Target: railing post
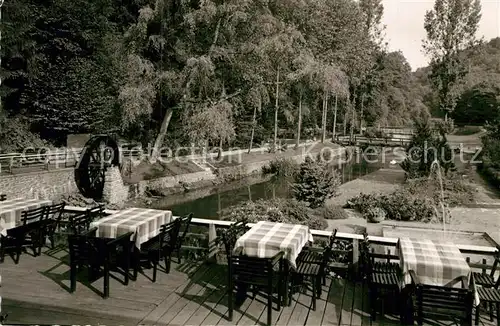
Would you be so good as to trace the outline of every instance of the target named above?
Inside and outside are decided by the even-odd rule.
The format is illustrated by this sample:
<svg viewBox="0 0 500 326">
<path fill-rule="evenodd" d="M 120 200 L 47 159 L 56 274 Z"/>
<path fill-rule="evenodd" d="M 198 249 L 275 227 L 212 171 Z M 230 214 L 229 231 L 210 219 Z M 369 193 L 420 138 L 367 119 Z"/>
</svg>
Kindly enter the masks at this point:
<svg viewBox="0 0 500 326">
<path fill-rule="evenodd" d="M 354 275 L 359 276 L 359 240 L 357 239 L 353 239 L 352 242 L 352 263 Z"/>
<path fill-rule="evenodd" d="M 207 259 L 213 261 L 217 262 L 217 257 L 216 255 L 218 250 L 216 245 L 214 245 L 215 240 L 217 236 L 216 233 L 216 228 L 214 223 L 210 223 L 208 227 L 208 237 L 209 251 Z"/>
</svg>

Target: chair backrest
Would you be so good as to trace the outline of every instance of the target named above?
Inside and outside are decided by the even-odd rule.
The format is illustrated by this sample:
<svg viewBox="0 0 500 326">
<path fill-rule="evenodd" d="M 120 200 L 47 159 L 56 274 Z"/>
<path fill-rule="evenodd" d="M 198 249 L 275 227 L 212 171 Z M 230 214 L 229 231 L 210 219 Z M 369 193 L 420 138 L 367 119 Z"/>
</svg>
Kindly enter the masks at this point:
<svg viewBox="0 0 500 326">
<path fill-rule="evenodd" d="M 468 323 L 472 320 L 473 298 L 473 292 L 467 288 L 459 288 L 440 286 L 436 286 L 421 284 L 416 284 L 416 297 L 415 304 L 418 318 L 421 320 L 428 318 L 451 319 L 460 318 Z"/>
<path fill-rule="evenodd" d="M 90 227 L 90 224 L 92 221 L 89 216 L 87 212 L 81 212 L 81 213 L 73 215 L 70 216 L 69 221 L 69 226 L 71 230 L 74 234 L 80 234 L 84 233 L 88 231 Z"/>
<path fill-rule="evenodd" d="M 79 234 L 77 233 L 68 235 L 68 243 L 70 255 L 70 260 L 72 264 L 86 261 L 90 258 L 92 254 L 97 254 L 96 248 L 91 245 L 88 238 L 96 236 L 97 227 L 92 229 L 87 231 Z"/>
<path fill-rule="evenodd" d="M 329 238 L 329 242 L 328 247 L 331 251 L 334 247 L 336 238 L 337 230 L 338 229 L 334 229 L 332 233 Z"/>
<path fill-rule="evenodd" d="M 181 225 L 181 219 L 177 219 L 166 224 L 161 225 L 159 235 L 160 248 L 165 248 L 167 247 L 173 250 L 176 246 L 178 241 L 179 233 Z"/>
<path fill-rule="evenodd" d="M 238 238 L 246 232 L 247 228 L 247 220 L 241 220 L 234 223 L 226 230 L 221 234 L 221 238 L 224 245 L 224 249 L 226 253 L 226 257 L 227 257 L 229 262 L 229 257 L 230 257 L 234 248 L 236 242 Z"/>
<path fill-rule="evenodd" d="M 180 221 L 180 226 L 178 238 L 178 246 L 180 247 L 189 229 L 190 224 L 193 217 L 193 213 L 189 213 L 189 214 L 184 216 L 176 219 Z"/>
<path fill-rule="evenodd" d="M 279 273 L 281 273 L 283 269 L 283 252 L 282 252 L 272 258 L 263 258 L 251 257 L 244 255 L 231 255 L 229 259 L 229 275 L 232 277 L 236 277 L 239 282 L 250 284 L 262 285 L 266 285 L 272 281 L 272 277 L 274 273 L 274 267 L 278 261 L 280 264 L 280 268 Z"/>
<path fill-rule="evenodd" d="M 22 225 L 24 225 L 35 222 L 41 222 L 45 220 L 46 218 L 46 210 L 47 208 L 48 207 L 44 206 L 39 208 L 23 211 L 21 217 L 21 221 Z"/>
<path fill-rule="evenodd" d="M 103 217 L 104 215 L 104 207 L 103 203 L 98 205 L 87 209 L 86 213 L 88 214 L 88 218 L 89 218 L 91 222 L 99 219 Z"/>
<path fill-rule="evenodd" d="M 489 274 L 495 281 L 495 276 L 497 276 L 497 278 L 495 282 L 495 288 L 499 289 L 500 285 L 500 256 L 497 254 L 494 258 L 493 262 L 491 265 L 487 263 L 486 257 L 482 259 L 481 263 L 472 263 L 470 257 L 466 257 L 467 262 L 471 268 L 472 269 L 481 269 L 483 274 Z M 486 271 L 490 270 L 489 273 Z M 496 275 L 499 274 L 498 276 Z"/>
<path fill-rule="evenodd" d="M 54 204 L 47 207 L 46 212 L 47 218 L 50 219 L 57 221 L 60 221 L 61 218 L 66 204 L 67 203 L 63 202 L 59 204 Z"/>
<path fill-rule="evenodd" d="M 360 254 L 360 262 L 362 266 L 364 274 L 368 274 L 371 272 L 372 262 L 372 261 L 370 257 L 370 253 L 371 247 L 369 242 L 367 233 L 363 233 L 363 240 L 359 242 Z"/>
</svg>

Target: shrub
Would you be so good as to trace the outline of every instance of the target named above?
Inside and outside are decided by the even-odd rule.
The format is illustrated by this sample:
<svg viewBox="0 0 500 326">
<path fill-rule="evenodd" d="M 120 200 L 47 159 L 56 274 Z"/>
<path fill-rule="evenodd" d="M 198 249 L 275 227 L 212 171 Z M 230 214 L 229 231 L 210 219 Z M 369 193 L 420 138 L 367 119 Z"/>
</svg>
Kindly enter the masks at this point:
<svg viewBox="0 0 500 326">
<path fill-rule="evenodd" d="M 340 206 L 334 205 L 326 205 L 325 207 L 321 208 L 321 212 L 323 217 L 328 220 L 334 220 L 345 219 L 349 218 L 349 216 L 345 210 Z"/>
<path fill-rule="evenodd" d="M 355 209 L 362 213 L 362 214 L 366 212 L 369 208 L 378 206 L 379 204 L 379 197 L 373 194 L 364 194 L 362 193 L 357 196 L 348 200 L 346 207 L 346 208 L 350 208 Z"/>
<path fill-rule="evenodd" d="M 326 200 L 336 195 L 337 194 L 337 190 L 341 183 L 340 175 L 333 169 L 324 162 L 319 160 L 315 161 L 308 157 L 300 166 L 300 170 L 295 177 L 295 183 L 291 186 L 295 197 L 298 201 L 302 201 L 308 203 L 309 207 L 314 208 L 322 206 Z"/>
<path fill-rule="evenodd" d="M 268 200 L 260 199 L 256 201 L 248 201 L 235 206 L 230 207 L 222 211 L 222 219 L 226 220 L 235 221 L 245 219 L 250 222 L 266 221 L 286 223 L 307 225 L 311 228 L 318 229 L 326 229 L 327 223 L 321 216 L 317 216 L 313 211 L 303 204 L 292 199 L 272 199 Z"/>
<path fill-rule="evenodd" d="M 310 229 L 321 230 L 323 230 L 327 228 L 328 226 L 328 222 L 322 217 L 315 215 L 313 215 L 308 221 L 307 225 L 308 225 Z"/>
<path fill-rule="evenodd" d="M 475 189 L 469 184 L 468 184 L 461 179 L 453 176 L 447 178 L 443 178 L 442 182 L 444 199 L 448 206 L 460 206 L 469 204 L 473 202 Z M 437 205 L 442 198 L 441 191 L 441 186 L 436 178 L 417 178 L 419 179 L 408 180 L 404 187 L 409 192 L 411 196 L 419 198 L 429 198 Z"/>
<path fill-rule="evenodd" d="M 409 145 L 406 150 L 407 158 L 401 163 L 401 167 L 405 170 L 407 179 L 409 179 L 427 176 L 431 173 L 431 167 L 434 161 L 438 160 L 440 165 L 446 173 L 455 166 L 451 159 L 453 154 L 446 137 L 446 125 L 440 125 L 437 129 L 431 125 L 429 121 L 425 120 L 423 121 L 415 121 L 415 132 Z"/>
<path fill-rule="evenodd" d="M 271 174 L 282 177 L 293 177 L 297 173 L 298 167 L 297 163 L 291 159 L 287 158 L 277 158 L 272 160 L 269 164 L 263 167 L 262 170 L 263 174 Z"/>
<path fill-rule="evenodd" d="M 386 217 L 386 212 L 384 209 L 374 206 L 376 207 L 371 207 L 367 209 L 363 216 L 366 220 L 372 223 L 378 223 L 383 221 Z"/>
<path fill-rule="evenodd" d="M 6 153 L 17 152 L 21 151 L 27 148 L 40 148 L 49 147 L 48 143 L 40 138 L 37 134 L 31 132 L 29 123 L 27 119 L 16 117 L 12 118 L 12 117 L 7 118 L 0 113 L 0 152 Z"/>
<path fill-rule="evenodd" d="M 428 198 L 416 198 L 409 192 L 405 189 L 396 191 L 391 194 L 387 195 L 362 194 L 349 200 L 348 203 L 348 207 L 356 209 L 364 215 L 369 213 L 370 209 L 377 207 L 383 209 L 386 213 L 386 218 L 393 220 L 410 221 L 428 221 L 435 215 L 434 202 Z"/>
</svg>

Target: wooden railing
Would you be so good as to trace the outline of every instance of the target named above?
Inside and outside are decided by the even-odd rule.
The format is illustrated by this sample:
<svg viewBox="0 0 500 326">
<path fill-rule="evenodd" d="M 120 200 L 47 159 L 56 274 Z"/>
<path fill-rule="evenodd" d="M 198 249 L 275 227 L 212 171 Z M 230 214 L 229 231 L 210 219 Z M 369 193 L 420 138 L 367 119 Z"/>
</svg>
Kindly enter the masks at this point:
<svg viewBox="0 0 500 326">
<path fill-rule="evenodd" d="M 34 148 L 28 148 L 24 153 L 12 153 L 0 154 L 0 173 L 13 173 L 14 169 L 25 168 L 29 167 L 40 170 L 49 170 L 52 168 L 73 168 L 79 160 L 83 148 L 38 149 Z M 129 146 L 123 146 L 120 148 L 121 158 L 137 159 L 144 155 L 148 151 L 140 146 L 131 147 Z M 188 148 L 185 148 L 186 152 L 178 153 L 177 157 L 181 157 L 185 160 L 190 160 L 199 159 L 202 157 L 214 157 L 218 156 L 218 152 L 210 152 L 202 154 L 199 150 L 193 154 L 187 154 Z M 230 155 L 238 155 L 247 153 L 249 149 L 224 151 L 221 156 Z M 267 151 L 271 145 L 268 142 L 260 146 L 254 146 L 251 152 Z M 315 141 L 306 140 L 299 145 L 303 147 L 313 145 Z M 166 158 L 171 158 L 172 153 L 164 153 L 160 152 L 161 157 Z"/>
<path fill-rule="evenodd" d="M 373 145 L 396 146 L 402 146 L 402 147 L 411 142 L 411 139 L 401 138 L 394 139 L 390 137 L 384 138 L 372 138 L 364 136 L 359 136 L 355 135 L 351 140 L 351 136 L 343 136 L 337 135 L 337 142 L 343 144 L 369 144 Z"/>
<path fill-rule="evenodd" d="M 206 251 L 210 256 L 215 254 L 215 252 L 209 252 L 213 249 L 211 245 L 216 238 L 218 230 L 227 228 L 235 222 L 227 221 L 206 219 L 200 218 L 193 218 L 191 223 L 192 227 L 186 238 L 195 238 L 201 241 L 205 245 L 192 245 L 188 244 L 182 247 L 189 251 Z M 464 254 L 472 255 L 473 257 L 478 256 L 477 259 L 487 257 L 493 257 L 499 253 L 500 248 L 489 246 L 479 246 L 463 244 L 456 244 L 460 251 Z M 337 231 L 336 238 L 340 240 L 344 240 L 352 242 L 353 253 L 352 254 L 353 264 L 358 263 L 359 251 L 359 241 L 363 239 L 363 235 L 359 234 L 346 233 Z M 368 236 L 368 240 L 373 244 L 378 246 L 377 250 L 384 250 L 389 249 L 394 253 L 399 238 L 392 238 L 376 236 Z M 331 235 L 331 231 L 319 230 L 310 230 L 314 238 L 326 239 Z M 81 212 L 87 208 L 68 206 L 64 209 L 71 212 Z M 118 212 L 114 210 L 105 210 L 105 214 L 112 214 Z M 248 226 L 252 227 L 255 223 L 249 223 Z M 179 218 L 174 215 L 173 219 Z M 198 227 L 199 232 L 195 232 Z"/>
</svg>

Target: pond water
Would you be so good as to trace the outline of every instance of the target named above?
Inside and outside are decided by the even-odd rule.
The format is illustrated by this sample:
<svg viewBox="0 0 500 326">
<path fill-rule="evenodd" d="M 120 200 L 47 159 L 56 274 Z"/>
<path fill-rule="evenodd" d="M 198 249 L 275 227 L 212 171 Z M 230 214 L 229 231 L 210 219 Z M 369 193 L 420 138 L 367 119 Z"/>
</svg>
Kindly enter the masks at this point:
<svg viewBox="0 0 500 326">
<path fill-rule="evenodd" d="M 171 210 L 177 216 L 186 214 L 193 212 L 194 216 L 210 219 L 219 219 L 221 210 L 238 204 L 245 201 L 250 200 L 278 198 L 286 198 L 291 196 L 289 181 L 284 180 L 276 181 L 261 177 L 245 179 L 231 184 L 192 191 L 182 194 L 168 196 L 152 203 L 151 208 Z M 372 163 L 374 158 L 367 158 L 370 163 L 363 159 L 355 160 L 336 168 L 342 176 L 342 183 L 350 181 L 377 170 L 387 165 L 387 163 Z"/>
</svg>

